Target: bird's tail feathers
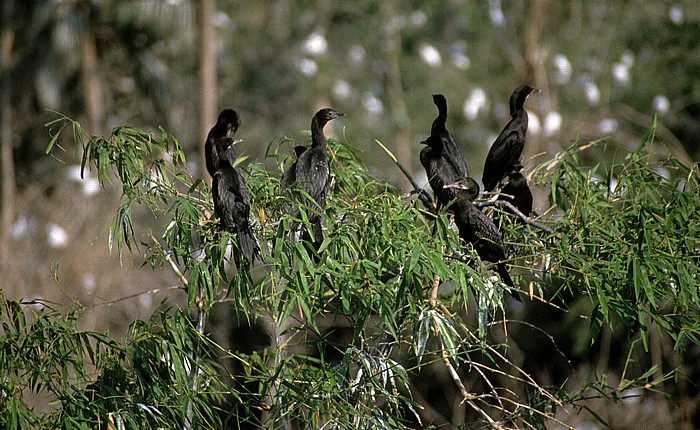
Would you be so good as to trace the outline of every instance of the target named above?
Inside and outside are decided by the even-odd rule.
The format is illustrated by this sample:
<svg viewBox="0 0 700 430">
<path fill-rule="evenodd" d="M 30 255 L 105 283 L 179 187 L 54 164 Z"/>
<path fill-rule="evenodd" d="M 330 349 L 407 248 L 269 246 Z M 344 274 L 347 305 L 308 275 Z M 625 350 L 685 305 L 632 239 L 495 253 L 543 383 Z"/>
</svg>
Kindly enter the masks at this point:
<svg viewBox="0 0 700 430">
<path fill-rule="evenodd" d="M 517 291 L 514 290 L 515 285 L 507 270 L 505 263 L 499 263 L 496 265 L 497 271 L 503 282 L 507 285 L 512 288 L 510 292 L 513 298 L 519 302 L 522 302 L 521 298 Z"/>
<path fill-rule="evenodd" d="M 242 252 L 245 257 L 250 261 L 259 260 L 261 259 L 259 247 L 252 230 L 248 223 L 237 226 L 237 235 L 239 240 L 239 244 Z"/>
</svg>

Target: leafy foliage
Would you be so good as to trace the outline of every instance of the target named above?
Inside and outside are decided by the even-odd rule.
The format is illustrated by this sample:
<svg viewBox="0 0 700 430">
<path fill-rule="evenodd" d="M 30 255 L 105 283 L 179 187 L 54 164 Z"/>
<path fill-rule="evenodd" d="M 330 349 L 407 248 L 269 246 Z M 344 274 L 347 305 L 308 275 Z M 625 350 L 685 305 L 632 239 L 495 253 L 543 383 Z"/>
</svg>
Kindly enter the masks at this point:
<svg viewBox="0 0 700 430">
<path fill-rule="evenodd" d="M 599 164 L 587 171 L 582 171 L 577 162 L 578 152 L 591 146 L 572 145 L 562 159 L 550 164 L 552 199 L 564 212 L 557 226 L 561 236 L 552 251 L 554 257 L 549 270 L 572 291 L 587 293 L 595 306 L 591 317 L 592 341 L 596 338 L 604 323 L 612 324 L 616 315 L 629 329 L 640 328 L 645 349 L 649 348 L 649 330 L 652 325 L 674 338 L 676 348 L 681 348 L 685 341 L 700 343 L 697 322 L 700 318 L 700 303 L 697 286 L 700 279 L 700 205 L 698 165 L 686 166 L 673 158 L 655 162 L 643 149 L 653 138 L 653 127 L 642 139 L 637 149 L 609 166 Z"/>
<path fill-rule="evenodd" d="M 235 236 L 218 228 L 206 183 L 188 176 L 179 142 L 164 131 L 158 138 L 129 127 L 118 127 L 108 137 L 89 136 L 83 146 L 83 168 L 96 168 L 101 183 L 116 179 L 122 186 L 122 201 L 113 220 L 109 242 L 134 253 L 135 227 L 131 215 L 134 204 L 145 207 L 165 222 L 160 235 L 140 244 L 153 268 L 172 267 L 188 295 L 188 308 L 155 314 L 150 321 L 135 321 L 127 338 L 120 343 L 103 334 L 82 332 L 75 327 L 77 311 L 64 315 L 45 305 L 36 311 L 29 304 L 3 300 L 1 351 L 3 361 L 0 422 L 6 428 L 70 427 L 85 428 L 220 428 L 225 425 L 273 428 L 400 428 L 424 425 L 426 403 L 414 396 L 413 375 L 440 362 L 475 419 L 494 426 L 529 425 L 540 428 L 558 420 L 556 410 L 567 406 L 587 407 L 580 403 L 592 395 L 617 400 L 630 388 L 656 389 L 669 375 L 656 376 L 656 366 L 636 376 L 623 375 L 617 387 L 609 384 L 604 376 L 581 387 L 543 386 L 509 358 L 508 345 L 500 342 L 492 321 L 508 312 L 502 287 L 468 247 L 463 247 L 445 215 L 436 217 L 398 195 L 394 188 L 370 175 L 354 150 L 340 141 L 328 141 L 334 184 L 325 209 L 326 233 L 318 252 L 301 241 L 287 241 L 288 225 L 301 221 L 309 230 L 308 207 L 302 207 L 298 220 L 281 212 L 286 199 L 278 194 L 279 174 L 252 164 L 248 178 L 257 235 L 265 252 L 262 263 L 251 265 L 241 257 Z M 673 336 L 678 349 L 698 340 L 698 238 L 698 166 L 688 167 L 671 158 L 655 164 L 643 150 L 653 135 L 653 128 L 637 149 L 619 162 L 582 171 L 578 155 L 588 146 L 576 144 L 536 171 L 534 182 L 551 184 L 552 200 L 560 213 L 548 221 L 556 233 L 545 233 L 520 223 L 502 223 L 514 251 L 510 262 L 532 281 L 532 293 L 546 303 L 567 306 L 567 293 L 586 294 L 593 305 L 590 339 L 595 340 L 603 326 L 620 320 L 630 337 L 639 335 L 646 348 L 651 327 Z M 206 321 L 214 306 L 232 306 L 249 321 L 267 321 L 271 345 L 248 353 L 225 350 L 207 338 Z M 48 149 L 56 145 L 64 127 L 72 129 L 74 139 L 83 144 L 84 133 L 78 123 L 63 116 L 48 125 L 56 129 Z M 55 401 L 47 414 L 34 412 L 24 398 L 26 390 L 47 394 Z M 290 141 L 284 138 L 271 143 L 266 153 L 275 158 Z M 327 320 L 351 330 L 345 338 L 333 338 Z M 462 380 L 475 374 L 482 388 L 468 388 Z M 227 374 L 231 362 L 241 371 Z"/>
</svg>

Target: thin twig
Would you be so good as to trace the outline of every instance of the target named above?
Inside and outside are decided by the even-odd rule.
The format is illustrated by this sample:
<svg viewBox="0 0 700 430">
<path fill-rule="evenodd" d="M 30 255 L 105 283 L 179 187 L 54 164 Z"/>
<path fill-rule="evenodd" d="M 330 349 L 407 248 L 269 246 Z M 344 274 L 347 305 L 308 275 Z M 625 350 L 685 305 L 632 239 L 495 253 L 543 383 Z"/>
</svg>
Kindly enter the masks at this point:
<svg viewBox="0 0 700 430">
<path fill-rule="evenodd" d="M 403 165 L 399 162 L 397 158 L 386 146 L 382 144 L 379 140 L 375 139 L 375 143 L 379 145 L 398 167 L 410 182 L 414 189 L 410 194 L 416 193 L 421 201 L 426 207 L 433 208 L 434 204 L 432 197 L 421 187 L 417 183 L 412 176 Z"/>
<path fill-rule="evenodd" d="M 469 393 L 460 378 L 449 359 L 449 353 L 445 348 L 441 338 L 439 326 L 433 320 L 433 327 L 436 333 L 436 339 L 442 355 L 442 361 L 455 384 L 458 388 L 463 399 L 471 408 L 484 417 L 484 419 L 488 421 L 492 428 L 496 427 L 497 423 L 482 409 L 477 406 L 472 400 L 479 397 Z"/>
<path fill-rule="evenodd" d="M 572 372 L 574 371 L 571 361 L 566 356 L 563 351 L 560 350 L 553 336 L 540 327 L 528 322 L 520 320 L 516 320 L 504 319 L 503 321 L 490 323 L 489 325 L 493 325 L 501 323 L 508 324 L 508 323 L 515 324 L 521 324 L 526 326 L 540 333 L 548 339 L 554 347 L 556 352 L 563 358 L 565 359 L 569 367 Z"/>
<path fill-rule="evenodd" d="M 100 306 L 108 306 L 116 304 L 123 301 L 141 296 L 146 294 L 151 295 L 164 291 L 176 289 L 181 289 L 182 287 L 178 285 L 174 285 L 166 287 L 153 289 L 145 291 L 140 292 L 126 296 L 121 297 L 113 300 L 104 301 L 90 306 L 86 306 L 85 309 L 94 308 Z"/>
<path fill-rule="evenodd" d="M 184 276 L 177 265 L 176 264 L 172 259 L 171 254 L 168 253 L 166 256 L 166 259 L 175 273 L 183 284 L 183 285 L 185 289 L 189 286 L 189 282 L 188 281 Z"/>
<path fill-rule="evenodd" d="M 477 202 L 473 204 L 479 208 L 499 205 L 500 206 L 504 206 L 510 210 L 513 214 L 517 216 L 526 223 L 542 230 L 548 233 L 557 235 L 555 236 L 559 238 L 562 237 L 561 233 L 557 233 L 552 229 L 536 221 L 522 213 L 520 210 L 511 203 L 507 201 L 501 200 L 491 200 L 493 201 Z"/>
<path fill-rule="evenodd" d="M 558 406 L 563 407 L 563 403 L 546 390 L 542 388 L 535 382 L 533 378 L 522 369 L 516 365 L 515 365 L 502 354 L 494 348 L 489 348 L 490 353 L 494 355 L 505 363 L 511 366 L 521 374 L 524 378 L 509 374 L 499 369 L 491 368 L 480 363 L 474 362 L 473 364 L 477 366 L 482 366 L 490 371 L 530 385 L 537 390 L 544 396 L 555 402 Z M 476 341 L 479 340 L 473 333 L 469 332 L 470 336 Z"/>
</svg>

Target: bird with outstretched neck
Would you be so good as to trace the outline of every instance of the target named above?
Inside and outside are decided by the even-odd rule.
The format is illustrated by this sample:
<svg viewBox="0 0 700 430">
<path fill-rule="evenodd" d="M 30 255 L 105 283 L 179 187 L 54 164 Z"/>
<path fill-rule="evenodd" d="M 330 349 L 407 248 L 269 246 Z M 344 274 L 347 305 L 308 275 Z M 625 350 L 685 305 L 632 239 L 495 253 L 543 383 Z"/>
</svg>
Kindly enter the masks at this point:
<svg viewBox="0 0 700 430">
<path fill-rule="evenodd" d="M 491 219 L 477 208 L 472 202 L 479 194 L 479 185 L 473 178 L 463 177 L 452 183 L 443 185 L 447 189 L 455 190 L 456 198 L 451 204 L 460 237 L 466 243 L 471 243 L 482 260 L 496 263 L 496 270 L 504 283 L 510 287 L 514 289 L 514 283 L 502 261 L 506 259 L 505 250 L 501 234 Z M 519 294 L 512 289 L 511 294 L 516 301 L 521 301 Z"/>
<path fill-rule="evenodd" d="M 231 109 L 224 109 L 219 115 L 217 122 L 209 131 L 205 144 L 205 159 L 207 171 L 213 177 L 219 168 L 220 158 L 220 154 L 217 149 L 216 142 L 222 138 L 232 138 L 236 132 L 240 125 L 240 118 L 237 112 Z"/>
<path fill-rule="evenodd" d="M 215 149 L 218 155 L 219 165 L 213 176 L 212 187 L 212 194 L 215 211 L 219 218 L 222 226 L 227 230 L 236 233 L 242 254 L 251 262 L 256 259 L 260 260 L 260 251 L 252 230 L 249 224 L 250 202 L 247 188 L 237 167 L 234 167 L 236 157 L 233 146 L 241 140 L 234 141 L 229 137 L 224 137 L 216 140 Z"/>
<path fill-rule="evenodd" d="M 438 115 L 431 126 L 431 135 L 420 143 L 427 146 L 420 151 L 420 160 L 425 170 L 430 185 L 436 197 L 438 212 L 442 206 L 446 206 L 455 196 L 455 190 L 443 187 L 444 185 L 455 182 L 458 178 L 468 176 L 467 165 L 460 149 L 450 132 L 446 129 L 447 107 L 445 98 L 440 94 L 435 94 L 433 100 L 438 109 Z"/>
<path fill-rule="evenodd" d="M 508 174 L 508 181 L 501 190 L 499 198 L 510 203 L 514 206 L 524 215 L 529 217 L 532 211 L 533 201 L 533 197 L 526 178 L 521 172 L 522 166 L 516 165 Z"/>
<path fill-rule="evenodd" d="M 431 127 L 431 136 L 436 136 L 442 140 L 444 149 L 443 155 L 460 177 L 469 177 L 467 164 L 460 148 L 458 144 L 450 132 L 446 129 L 447 111 L 447 103 L 445 97 L 441 94 L 434 94 L 433 101 L 438 109 L 438 115 L 435 119 Z"/>
<path fill-rule="evenodd" d="M 280 181 L 280 193 L 284 194 L 295 186 L 310 197 L 299 196 L 298 202 L 286 205 L 283 211 L 297 219 L 300 215 L 299 203 L 311 209 L 307 214 L 313 228 L 314 236 L 312 240 L 317 250 L 323 239 L 320 212 L 324 211 L 326 198 L 328 194 L 330 183 L 330 168 L 326 150 L 327 142 L 323 129 L 328 122 L 345 114 L 327 107 L 318 111 L 312 119 L 311 128 L 312 145 L 308 148 L 298 146 L 294 148 L 297 158 L 295 162 L 286 169 Z M 300 226 L 296 222 L 290 230 L 294 234 L 299 232 Z"/>
<path fill-rule="evenodd" d="M 524 84 L 514 90 L 509 101 L 511 119 L 494 142 L 491 147 L 485 161 L 482 179 L 485 191 L 493 191 L 501 181 L 513 168 L 517 164 L 523 151 L 528 127 L 528 115 L 524 107 L 524 102 L 531 93 L 540 91 Z"/>
</svg>

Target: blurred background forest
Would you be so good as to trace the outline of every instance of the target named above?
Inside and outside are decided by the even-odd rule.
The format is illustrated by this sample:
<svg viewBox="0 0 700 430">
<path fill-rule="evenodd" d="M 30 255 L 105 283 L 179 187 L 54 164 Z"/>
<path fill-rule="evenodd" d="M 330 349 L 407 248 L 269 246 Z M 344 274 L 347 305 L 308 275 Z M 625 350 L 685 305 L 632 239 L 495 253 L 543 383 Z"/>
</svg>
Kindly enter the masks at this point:
<svg viewBox="0 0 700 430">
<path fill-rule="evenodd" d="M 404 176 L 373 141 L 381 140 L 423 184 L 426 180 L 417 156 L 436 113 L 430 94 L 444 93 L 450 106 L 448 126 L 460 143 L 472 175 L 478 178 L 489 146 L 508 119 L 508 97 L 515 87 L 525 82 L 543 90 L 527 101 L 531 119 L 525 156 L 526 168 L 547 160 L 574 140 L 607 140 L 600 150 L 588 152 L 590 165 L 605 161 L 622 149 L 633 149 L 656 114 L 659 158 L 671 154 L 686 162 L 700 160 L 700 8 L 695 0 L 677 2 L 552 0 L 511 1 L 315 1 L 71 0 L 3 0 L 0 37 L 2 181 L 1 293 L 9 300 L 41 298 L 68 306 L 82 306 L 81 327 L 121 335 L 133 319 L 146 317 L 163 301 L 170 306 L 186 300 L 184 293 L 167 289 L 178 283 L 176 274 L 144 268 L 140 259 L 110 254 L 107 248 L 108 225 L 121 194 L 118 188 L 100 189 L 93 174 L 80 175 L 81 148 L 65 145 L 61 157 L 45 155 L 50 132 L 43 126 L 61 111 L 95 134 L 108 134 L 111 128 L 125 124 L 160 134 L 159 127 L 176 136 L 189 154 L 190 170 L 206 178 L 198 152 L 220 109 L 231 106 L 241 114 L 240 149 L 250 163 L 262 162 L 268 143 L 285 135 L 300 138 L 318 108 L 330 106 L 347 114 L 326 130 L 356 148 L 374 174 L 408 192 Z M 541 212 L 548 208 L 545 189 L 535 206 Z M 140 223 L 162 223 L 145 216 Z"/>
</svg>

